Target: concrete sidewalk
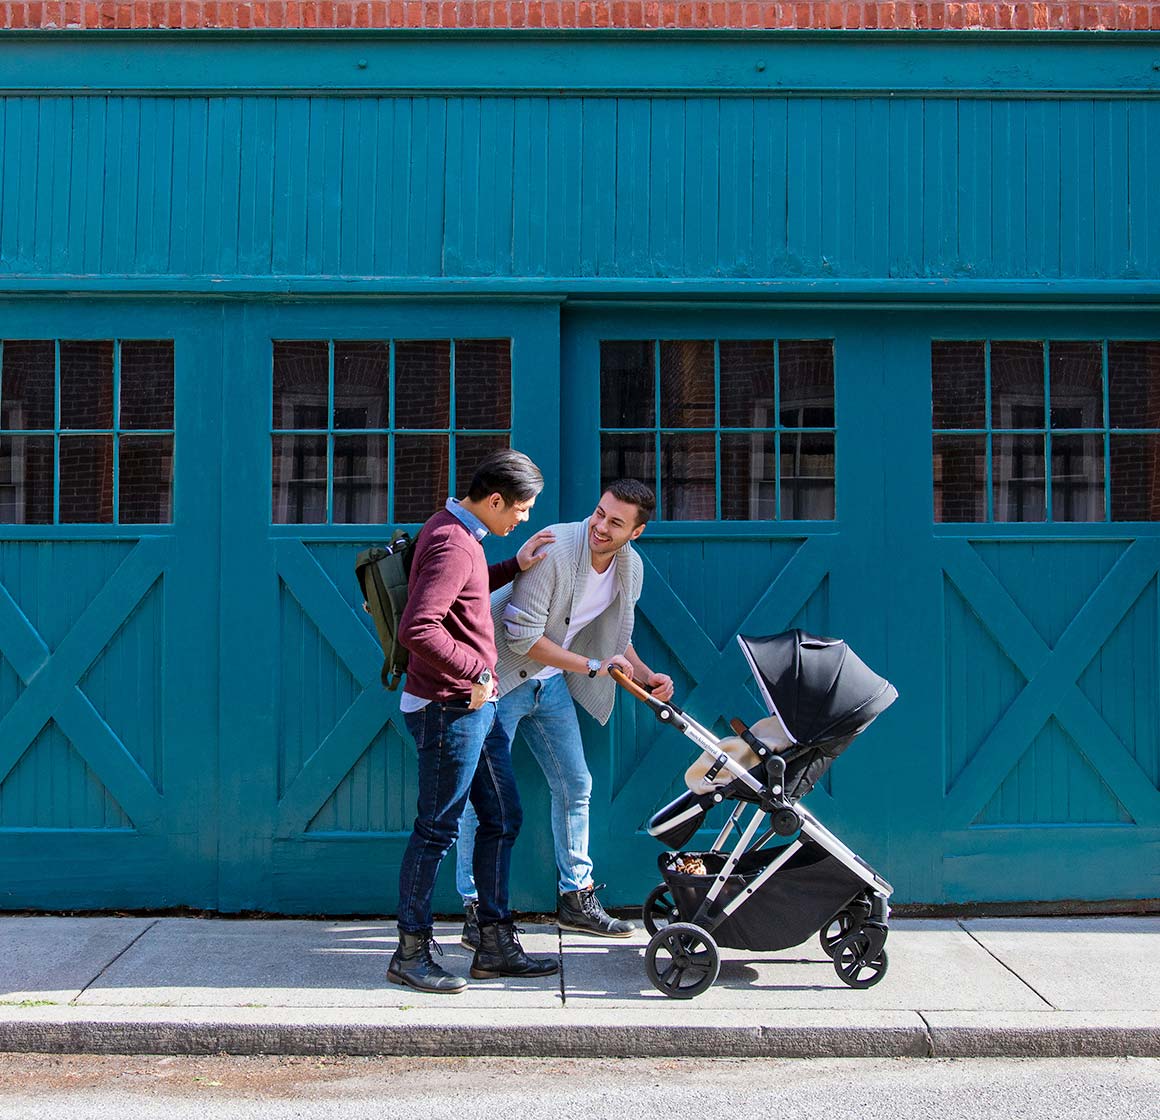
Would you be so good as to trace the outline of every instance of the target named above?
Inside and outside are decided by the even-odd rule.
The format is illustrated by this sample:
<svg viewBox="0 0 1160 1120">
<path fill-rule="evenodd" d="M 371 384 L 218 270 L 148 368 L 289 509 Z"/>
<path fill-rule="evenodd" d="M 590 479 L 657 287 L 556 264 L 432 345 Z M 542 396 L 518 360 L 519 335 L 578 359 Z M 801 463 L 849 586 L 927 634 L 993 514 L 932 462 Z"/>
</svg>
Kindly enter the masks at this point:
<svg viewBox="0 0 1160 1120">
<path fill-rule="evenodd" d="M 1160 918 L 897 920 L 891 923 L 889 972 L 878 986 L 854 991 L 841 982 L 815 940 L 783 952 L 757 953 L 723 950 L 720 976 L 713 988 L 692 1001 L 660 996 L 645 976 L 643 930 L 631 940 L 611 941 L 564 933 L 549 925 L 529 926 L 522 942 L 531 953 L 559 955 L 562 973 L 541 981 L 473 981 L 467 992 L 452 996 L 427 996 L 384 981 L 395 933 L 391 922 L 196 919 L 11 917 L 0 919 L 0 1050 L 69 1052 L 575 1056 L 1160 1056 Z M 459 925 L 447 923 L 436 929 L 448 966 L 466 975 L 471 956 L 458 945 Z"/>
</svg>

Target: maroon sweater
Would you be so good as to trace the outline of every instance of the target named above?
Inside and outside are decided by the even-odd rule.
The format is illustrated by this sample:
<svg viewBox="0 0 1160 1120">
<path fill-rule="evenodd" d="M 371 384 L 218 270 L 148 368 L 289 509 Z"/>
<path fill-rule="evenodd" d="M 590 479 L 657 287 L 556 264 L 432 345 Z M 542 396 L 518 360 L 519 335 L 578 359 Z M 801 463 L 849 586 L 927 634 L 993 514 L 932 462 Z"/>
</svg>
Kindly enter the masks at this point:
<svg viewBox="0 0 1160 1120">
<path fill-rule="evenodd" d="M 431 516 L 418 536 L 409 579 L 408 601 L 400 623 L 399 640 L 409 652 L 406 692 L 433 702 L 469 697 L 472 685 L 486 667 L 495 672 L 497 658 L 489 594 L 510 582 L 519 568 L 516 557 L 488 567 L 482 545 L 455 515 L 444 509 Z"/>
</svg>

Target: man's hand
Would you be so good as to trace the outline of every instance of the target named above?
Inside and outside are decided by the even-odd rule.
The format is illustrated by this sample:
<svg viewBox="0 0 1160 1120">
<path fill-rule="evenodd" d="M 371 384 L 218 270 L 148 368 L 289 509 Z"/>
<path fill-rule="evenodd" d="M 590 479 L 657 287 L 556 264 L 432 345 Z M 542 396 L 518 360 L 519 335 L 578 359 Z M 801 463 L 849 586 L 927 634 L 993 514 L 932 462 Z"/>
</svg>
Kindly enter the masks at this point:
<svg viewBox="0 0 1160 1120">
<path fill-rule="evenodd" d="M 601 669 L 598 671 L 597 676 L 607 676 L 611 667 L 619 669 L 624 675 L 630 679 L 633 677 L 633 669 L 632 665 L 627 658 L 621 655 L 615 655 L 602 662 Z"/>
<path fill-rule="evenodd" d="M 521 570 L 526 571 L 542 560 L 546 553 L 546 548 L 556 540 L 555 534 L 549 529 L 543 529 L 532 535 L 518 551 L 516 557 Z"/>
<path fill-rule="evenodd" d="M 491 697 L 494 685 L 490 680 L 487 684 L 482 684 L 478 682 L 473 683 L 469 703 L 469 710 L 477 710 L 483 706 Z"/>
<path fill-rule="evenodd" d="M 664 702 L 671 700 L 674 692 L 674 681 L 667 675 L 650 671 L 646 684 L 655 698 Z"/>
</svg>

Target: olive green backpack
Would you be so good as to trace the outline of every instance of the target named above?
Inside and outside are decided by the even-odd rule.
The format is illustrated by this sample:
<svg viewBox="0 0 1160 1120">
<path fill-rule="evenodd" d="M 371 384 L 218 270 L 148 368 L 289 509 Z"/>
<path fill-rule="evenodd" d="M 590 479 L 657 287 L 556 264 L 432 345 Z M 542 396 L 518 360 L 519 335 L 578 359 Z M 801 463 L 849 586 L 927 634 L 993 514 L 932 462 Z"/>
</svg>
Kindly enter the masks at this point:
<svg viewBox="0 0 1160 1120">
<path fill-rule="evenodd" d="M 398 639 L 398 629 L 408 596 L 408 581 L 415 545 L 414 539 L 404 531 L 398 530 L 388 545 L 371 547 L 359 553 L 355 563 L 355 571 L 367 607 L 374 621 L 384 656 L 381 679 L 387 690 L 395 690 L 407 666 L 408 652 Z"/>
</svg>

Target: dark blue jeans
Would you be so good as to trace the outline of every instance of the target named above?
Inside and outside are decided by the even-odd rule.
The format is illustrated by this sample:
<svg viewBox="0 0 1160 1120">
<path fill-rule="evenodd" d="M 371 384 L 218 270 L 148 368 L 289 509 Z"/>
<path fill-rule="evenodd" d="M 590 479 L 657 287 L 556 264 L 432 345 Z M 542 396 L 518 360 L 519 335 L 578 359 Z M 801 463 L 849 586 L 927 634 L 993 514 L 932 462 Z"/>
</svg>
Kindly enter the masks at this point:
<svg viewBox="0 0 1160 1120">
<path fill-rule="evenodd" d="M 479 920 L 483 924 L 510 920 L 509 887 L 511 852 L 523 818 L 512 766 L 510 742 L 496 716 L 496 703 L 489 702 L 473 712 L 460 703 L 431 703 L 420 711 L 403 715 L 418 748 L 419 791 L 416 822 L 401 863 L 398 926 L 405 933 L 419 933 L 433 927 L 431 903 L 436 877 L 441 862 L 457 837 L 460 818 L 469 797 L 479 822 L 475 841 L 474 870 L 479 899 Z"/>
</svg>

